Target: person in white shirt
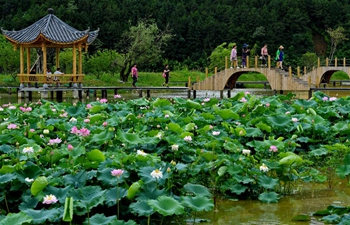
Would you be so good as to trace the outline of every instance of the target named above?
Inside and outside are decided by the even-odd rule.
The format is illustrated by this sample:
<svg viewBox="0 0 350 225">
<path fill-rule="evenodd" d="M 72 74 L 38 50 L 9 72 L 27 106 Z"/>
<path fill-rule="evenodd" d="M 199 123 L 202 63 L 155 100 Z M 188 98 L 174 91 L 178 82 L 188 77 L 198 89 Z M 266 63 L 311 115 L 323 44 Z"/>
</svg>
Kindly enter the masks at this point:
<svg viewBox="0 0 350 225">
<path fill-rule="evenodd" d="M 56 68 L 58 69 L 54 72 L 54 74 L 59 75 L 61 75 L 65 73 L 61 72 L 60 68 Z M 59 84 L 59 80 L 60 82 L 59 76 L 54 76 L 54 80 L 57 84 L 58 86 Z"/>
</svg>

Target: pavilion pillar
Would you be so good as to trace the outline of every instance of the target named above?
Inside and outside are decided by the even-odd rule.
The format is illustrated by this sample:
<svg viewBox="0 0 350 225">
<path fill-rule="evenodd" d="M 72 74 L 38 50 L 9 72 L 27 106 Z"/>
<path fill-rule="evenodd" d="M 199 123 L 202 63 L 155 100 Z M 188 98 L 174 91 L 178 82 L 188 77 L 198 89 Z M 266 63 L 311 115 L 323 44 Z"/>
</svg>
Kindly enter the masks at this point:
<svg viewBox="0 0 350 225">
<path fill-rule="evenodd" d="M 43 58 L 43 66 L 42 71 L 43 69 L 43 74 L 46 75 L 47 71 L 47 48 L 45 42 L 42 44 Z M 44 79 L 43 83 L 46 83 L 46 76 L 44 76 L 43 79 Z"/>
<path fill-rule="evenodd" d="M 76 83 L 76 71 L 77 73 L 76 68 L 77 64 L 76 59 L 76 45 L 74 42 L 73 47 L 73 72 L 72 70 L 73 78 L 73 82 Z"/>
<path fill-rule="evenodd" d="M 60 48 L 56 48 L 56 69 L 60 67 L 59 62 L 59 56 Z"/>
<path fill-rule="evenodd" d="M 24 48 L 22 44 L 20 46 L 20 74 L 24 74 Z"/>
<path fill-rule="evenodd" d="M 79 63 L 78 74 L 81 75 L 82 73 L 82 48 L 80 43 L 78 49 L 79 59 Z"/>
<path fill-rule="evenodd" d="M 31 67 L 30 58 L 30 47 L 27 47 L 27 74 L 31 73 L 30 72 L 30 65 Z"/>
</svg>

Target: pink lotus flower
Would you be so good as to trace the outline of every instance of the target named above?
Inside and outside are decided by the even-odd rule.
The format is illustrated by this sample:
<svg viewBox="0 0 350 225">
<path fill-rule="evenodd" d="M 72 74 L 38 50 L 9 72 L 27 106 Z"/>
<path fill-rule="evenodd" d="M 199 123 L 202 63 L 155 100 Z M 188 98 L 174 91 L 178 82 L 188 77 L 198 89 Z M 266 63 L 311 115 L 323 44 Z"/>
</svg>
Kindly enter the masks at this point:
<svg viewBox="0 0 350 225">
<path fill-rule="evenodd" d="M 28 130 L 33 133 L 34 132 L 36 131 L 33 129 Z"/>
<path fill-rule="evenodd" d="M 207 102 L 211 101 L 210 100 L 210 98 L 206 98 L 202 101 Z"/>
<path fill-rule="evenodd" d="M 324 101 L 328 101 L 328 97 L 326 96 L 321 99 Z"/>
<path fill-rule="evenodd" d="M 114 96 L 115 100 L 117 98 L 121 98 L 121 95 L 117 94 L 115 95 Z"/>
<path fill-rule="evenodd" d="M 58 138 L 54 139 L 51 139 L 48 144 L 51 145 L 58 144 L 62 142 L 62 139 Z"/>
<path fill-rule="evenodd" d="M 84 136 L 89 136 L 90 135 L 90 131 L 86 128 L 81 128 L 79 134 L 79 135 Z"/>
<path fill-rule="evenodd" d="M 80 132 L 80 130 L 75 126 L 73 127 L 72 128 L 70 133 L 75 134 L 79 134 Z"/>
<path fill-rule="evenodd" d="M 124 172 L 124 170 L 120 169 L 115 169 L 111 171 L 111 175 L 116 177 L 120 177 Z"/>
<path fill-rule="evenodd" d="M 15 124 L 10 124 L 6 127 L 9 129 L 16 129 L 19 127 Z"/>
<path fill-rule="evenodd" d="M 246 100 L 244 97 L 239 101 L 244 103 L 247 102 L 247 98 Z"/>
<path fill-rule="evenodd" d="M 86 123 L 89 123 L 90 121 L 90 119 L 84 119 L 85 124 Z"/>
<path fill-rule="evenodd" d="M 57 202 L 58 200 L 55 195 L 49 194 L 51 195 L 46 195 L 44 198 L 43 204 L 52 204 Z"/>
<path fill-rule="evenodd" d="M 294 122 L 298 122 L 298 119 L 296 118 L 292 118 L 293 123 Z"/>
<path fill-rule="evenodd" d="M 328 99 L 330 100 L 328 101 L 333 101 L 337 100 L 337 97 L 332 97 Z"/>
<path fill-rule="evenodd" d="M 270 147 L 269 151 L 272 152 L 277 152 L 278 150 L 279 149 L 275 146 L 274 145 L 270 146 Z"/>
<path fill-rule="evenodd" d="M 87 104 L 86 107 L 87 108 L 89 109 L 93 107 L 92 106 L 91 104 Z"/>
<path fill-rule="evenodd" d="M 102 125 L 105 127 L 109 124 L 105 121 L 105 123 L 104 121 Z"/>
<path fill-rule="evenodd" d="M 108 100 L 106 99 L 102 99 L 101 98 L 100 103 L 107 103 Z"/>
<path fill-rule="evenodd" d="M 72 151 L 74 147 L 70 144 L 69 143 L 67 147 L 69 151 Z"/>
</svg>

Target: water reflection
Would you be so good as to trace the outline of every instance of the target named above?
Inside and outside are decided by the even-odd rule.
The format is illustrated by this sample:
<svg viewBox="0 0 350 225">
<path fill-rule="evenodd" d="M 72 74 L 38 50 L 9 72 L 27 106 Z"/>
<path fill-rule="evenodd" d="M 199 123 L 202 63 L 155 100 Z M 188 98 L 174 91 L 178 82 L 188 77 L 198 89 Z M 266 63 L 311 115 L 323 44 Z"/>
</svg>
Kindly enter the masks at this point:
<svg viewBox="0 0 350 225">
<path fill-rule="evenodd" d="M 176 97 L 181 98 L 188 98 L 188 91 L 152 91 L 150 95 L 153 98 L 161 97 L 159 98 L 172 98 Z M 18 98 L 17 94 L 10 95 L 6 93 L 0 93 L 0 104 L 15 103 L 29 103 L 29 98 Z M 238 93 L 247 91 L 254 95 L 259 96 L 270 96 L 274 95 L 274 91 L 267 89 L 232 89 L 231 92 L 231 97 Z M 77 102 L 75 101 L 88 102 L 94 101 L 98 98 L 102 97 L 98 95 L 95 97 L 90 95 L 88 99 L 85 94 L 81 100 L 73 98 L 71 92 L 68 91 L 63 93 L 63 101 L 70 102 Z M 220 98 L 220 91 L 197 91 L 196 98 L 207 98 L 205 97 L 214 98 Z M 129 91 L 121 92 L 120 95 L 126 100 L 135 99 L 140 98 L 139 92 L 135 90 L 136 91 Z M 339 97 L 346 96 L 350 94 L 350 89 L 345 91 L 322 91 L 326 94 L 331 97 Z M 302 92 L 292 92 L 297 99 L 308 99 L 308 94 L 307 90 Z M 41 97 L 39 92 L 33 92 L 32 101 L 34 102 L 38 101 Z M 113 99 L 114 94 L 112 92 L 108 93 L 108 100 Z M 223 97 L 226 98 L 228 97 L 228 92 L 227 90 L 223 92 Z M 56 97 L 51 98 L 50 94 L 47 100 L 56 101 Z M 146 95 L 145 90 L 143 93 L 143 97 L 147 96 Z M 195 97 L 194 96 L 192 91 L 191 98 Z"/>
<path fill-rule="evenodd" d="M 336 186 L 334 190 L 328 190 L 324 184 L 315 184 L 305 183 L 302 192 L 292 196 L 288 196 L 281 198 L 279 202 L 274 204 L 269 204 L 251 200 L 241 200 L 237 201 L 223 200 L 219 201 L 217 205 L 217 212 L 206 212 L 197 216 L 196 218 L 207 219 L 211 222 L 204 223 L 200 223 L 204 225 L 226 225 L 230 224 L 249 225 L 318 225 L 325 224 L 321 221 L 319 221 L 320 217 L 312 217 L 312 213 L 324 209 L 331 204 L 334 204 L 346 206 L 350 205 L 350 190 L 347 185 L 343 184 Z M 311 217 L 311 221 L 291 221 L 294 217 L 301 214 L 310 215 Z"/>
</svg>

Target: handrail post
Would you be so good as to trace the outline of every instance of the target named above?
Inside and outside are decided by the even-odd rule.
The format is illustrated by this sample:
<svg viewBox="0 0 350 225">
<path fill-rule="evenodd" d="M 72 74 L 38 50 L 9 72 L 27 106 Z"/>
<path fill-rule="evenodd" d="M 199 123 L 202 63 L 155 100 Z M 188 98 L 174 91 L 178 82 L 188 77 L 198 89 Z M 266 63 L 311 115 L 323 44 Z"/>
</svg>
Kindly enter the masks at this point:
<svg viewBox="0 0 350 225">
<path fill-rule="evenodd" d="M 343 61 L 343 66 L 346 67 L 346 58 L 344 56 Z"/>
<path fill-rule="evenodd" d="M 317 67 L 320 67 L 320 58 L 318 57 Z"/>
<path fill-rule="evenodd" d="M 297 70 L 297 77 L 300 78 L 300 67 L 298 65 Z"/>
<path fill-rule="evenodd" d="M 258 58 L 259 57 L 255 56 L 255 68 L 258 68 Z"/>
<path fill-rule="evenodd" d="M 308 79 L 308 86 L 311 87 L 311 76 L 309 76 Z"/>
<path fill-rule="evenodd" d="M 225 56 L 225 69 L 229 68 L 228 67 L 228 58 L 229 57 Z"/>
<path fill-rule="evenodd" d="M 293 68 L 289 67 L 289 78 L 292 78 L 292 69 Z"/>
<path fill-rule="evenodd" d="M 217 67 L 215 67 L 214 72 L 215 76 L 217 73 Z"/>
<path fill-rule="evenodd" d="M 268 56 L 268 67 L 270 70 L 271 66 L 271 58 L 269 54 Z"/>
<path fill-rule="evenodd" d="M 326 66 L 327 68 L 329 64 L 329 60 L 327 56 L 326 61 Z"/>
<path fill-rule="evenodd" d="M 189 75 L 188 80 L 188 89 L 192 88 L 191 87 L 191 77 Z"/>
<path fill-rule="evenodd" d="M 249 68 L 249 56 L 246 56 L 246 67 Z"/>
<path fill-rule="evenodd" d="M 305 65 L 304 67 L 304 75 L 306 75 L 307 71 L 307 69 Z"/>
<path fill-rule="evenodd" d="M 335 67 L 337 67 L 337 58 L 335 58 Z"/>
<path fill-rule="evenodd" d="M 205 68 L 205 75 L 207 79 L 208 76 L 208 68 Z"/>
</svg>

